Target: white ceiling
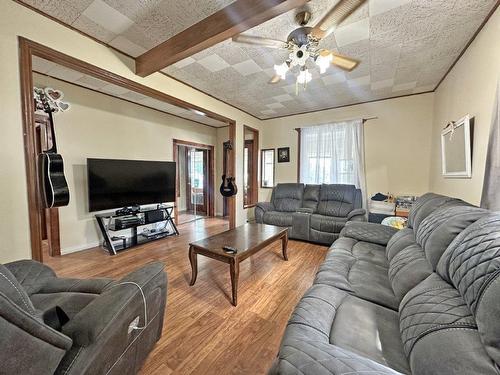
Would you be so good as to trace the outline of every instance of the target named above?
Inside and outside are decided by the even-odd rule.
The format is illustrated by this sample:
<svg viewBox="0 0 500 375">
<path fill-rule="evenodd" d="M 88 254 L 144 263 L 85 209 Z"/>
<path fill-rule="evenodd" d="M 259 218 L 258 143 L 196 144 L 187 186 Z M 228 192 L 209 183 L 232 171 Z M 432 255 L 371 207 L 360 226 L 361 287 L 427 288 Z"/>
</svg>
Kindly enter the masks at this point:
<svg viewBox="0 0 500 375">
<path fill-rule="evenodd" d="M 112 84 L 54 63 L 35 56 L 33 58 L 33 71 L 70 83 L 87 88 L 124 100 L 154 109 L 169 114 L 189 120 L 214 127 L 223 127 L 228 125 L 222 122 L 189 110 L 184 109 L 170 104 L 141 94 L 120 86 Z M 65 97 L 64 101 L 71 103 L 71 97 Z M 52 88 L 57 89 L 57 87 Z"/>
<path fill-rule="evenodd" d="M 164 69 L 165 73 L 202 91 L 263 119 L 430 91 L 436 87 L 495 5 L 496 0 L 369 0 L 327 38 L 321 42 L 321 46 L 361 60 L 361 64 L 353 71 L 347 74 L 333 66 L 321 77 L 316 69 L 312 69 L 313 77 L 306 90 L 297 95 L 293 76 L 275 85 L 266 83 L 274 73 L 273 65 L 284 61 L 288 52 L 238 44 L 227 40 Z M 132 56 L 137 56 L 229 4 L 231 0 L 154 0 L 146 1 L 124 0 L 66 0 L 63 7 L 59 0 L 24 0 L 23 2 L 48 14 L 75 28 Z M 296 9 L 249 30 L 249 34 L 285 40 L 288 34 L 297 27 L 294 21 Z M 311 0 L 307 7 L 313 14 L 312 25 L 328 9 L 338 1 L 335 0 Z"/>
</svg>

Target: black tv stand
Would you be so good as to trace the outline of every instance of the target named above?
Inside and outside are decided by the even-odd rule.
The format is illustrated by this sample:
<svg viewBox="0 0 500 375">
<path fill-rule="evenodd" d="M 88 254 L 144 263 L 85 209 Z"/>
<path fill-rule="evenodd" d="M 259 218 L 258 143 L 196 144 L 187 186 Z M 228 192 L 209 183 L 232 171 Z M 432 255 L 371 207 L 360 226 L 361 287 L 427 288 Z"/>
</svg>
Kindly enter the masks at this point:
<svg viewBox="0 0 500 375">
<path fill-rule="evenodd" d="M 156 208 L 142 209 L 134 213 L 129 213 L 117 214 L 117 211 L 96 214 L 95 216 L 104 239 L 102 247 L 109 252 L 110 255 L 116 255 L 118 251 L 124 250 L 136 246 L 170 236 L 179 235 L 178 230 L 172 218 L 173 206 L 159 206 Z M 163 210 L 165 219 L 160 220 L 146 222 L 145 218 L 148 211 Z M 164 222 L 165 224 L 163 230 L 150 230 L 139 233 L 137 229 L 147 225 Z M 131 219 L 129 224 L 118 227 L 114 224 L 117 219 L 127 219 Z M 113 233 L 130 229 L 130 235 L 114 235 Z"/>
</svg>

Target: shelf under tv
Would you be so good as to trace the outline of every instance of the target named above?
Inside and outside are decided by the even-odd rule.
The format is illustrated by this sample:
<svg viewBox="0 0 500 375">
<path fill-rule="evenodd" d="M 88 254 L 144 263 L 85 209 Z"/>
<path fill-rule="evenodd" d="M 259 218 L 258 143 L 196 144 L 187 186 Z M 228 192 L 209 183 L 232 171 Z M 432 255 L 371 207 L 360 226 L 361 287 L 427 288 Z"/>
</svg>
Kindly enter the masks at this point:
<svg viewBox="0 0 500 375">
<path fill-rule="evenodd" d="M 116 211 L 96 214 L 95 216 L 104 239 L 102 247 L 109 252 L 110 255 L 116 255 L 118 251 L 127 249 L 153 241 L 161 239 L 170 236 L 178 235 L 179 233 L 172 218 L 173 206 L 161 207 L 141 210 L 133 214 L 116 215 Z M 111 224 L 117 219 L 124 218 L 131 218 L 133 217 L 140 218 L 137 222 L 123 227 L 116 227 Z M 147 234 L 138 232 L 138 228 L 161 222 L 165 223 L 164 229 L 157 231 L 150 230 Z M 146 217 L 146 214 L 159 210 L 164 211 L 164 218 L 156 220 L 142 220 L 142 217 Z M 117 232 L 128 231 L 132 232 L 128 235 L 113 235 Z"/>
</svg>

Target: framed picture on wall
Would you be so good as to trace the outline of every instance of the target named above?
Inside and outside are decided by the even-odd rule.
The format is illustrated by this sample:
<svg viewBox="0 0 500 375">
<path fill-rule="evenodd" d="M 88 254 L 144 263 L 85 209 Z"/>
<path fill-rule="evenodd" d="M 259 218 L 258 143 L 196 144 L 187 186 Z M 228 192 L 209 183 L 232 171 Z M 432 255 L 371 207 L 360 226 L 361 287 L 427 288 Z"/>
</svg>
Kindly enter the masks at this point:
<svg viewBox="0 0 500 375">
<path fill-rule="evenodd" d="M 290 162 L 290 148 L 288 147 L 282 147 L 284 148 L 279 148 L 277 149 L 278 159 L 278 163 L 289 162 Z"/>
</svg>

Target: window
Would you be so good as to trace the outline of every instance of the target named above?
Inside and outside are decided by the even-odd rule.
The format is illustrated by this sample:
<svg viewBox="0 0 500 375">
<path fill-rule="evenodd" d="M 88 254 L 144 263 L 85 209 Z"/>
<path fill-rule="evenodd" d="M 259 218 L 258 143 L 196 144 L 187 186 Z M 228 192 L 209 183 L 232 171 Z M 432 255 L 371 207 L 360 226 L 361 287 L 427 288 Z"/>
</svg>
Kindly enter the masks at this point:
<svg viewBox="0 0 500 375">
<path fill-rule="evenodd" d="M 258 197 L 258 176 L 257 172 L 258 166 L 258 145 L 259 141 L 258 138 L 259 134 L 257 130 L 244 125 L 244 131 L 243 168 L 244 175 L 243 178 L 243 202 L 244 208 L 251 207 L 257 203 Z"/>
<path fill-rule="evenodd" d="M 300 151 L 300 182 L 308 184 L 347 184 L 354 185 L 362 190 L 364 197 L 365 189 L 364 152 L 362 120 L 355 120 L 302 128 L 299 133 Z"/>
<path fill-rule="evenodd" d="M 274 182 L 275 178 L 274 174 L 275 168 L 275 149 L 266 149 L 261 151 L 261 164 L 262 162 L 261 171 L 261 188 L 274 188 Z"/>
</svg>

